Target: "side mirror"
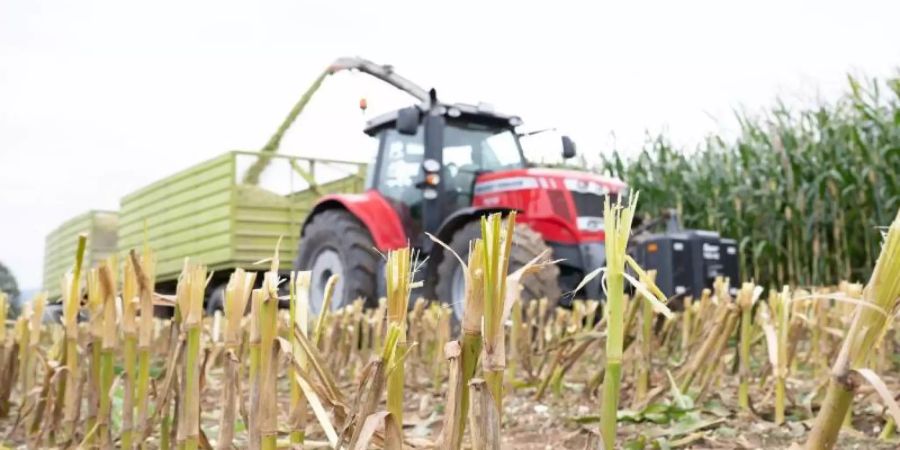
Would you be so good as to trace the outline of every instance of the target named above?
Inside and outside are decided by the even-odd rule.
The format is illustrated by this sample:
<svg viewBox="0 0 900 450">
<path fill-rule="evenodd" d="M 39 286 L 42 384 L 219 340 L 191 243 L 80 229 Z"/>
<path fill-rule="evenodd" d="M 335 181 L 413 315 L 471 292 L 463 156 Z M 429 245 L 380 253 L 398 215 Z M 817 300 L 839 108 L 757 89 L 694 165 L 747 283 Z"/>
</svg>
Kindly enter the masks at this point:
<svg viewBox="0 0 900 450">
<path fill-rule="evenodd" d="M 396 128 L 399 133 L 405 135 L 417 135 L 420 118 L 420 113 L 418 108 L 414 106 L 405 108 L 399 110 L 397 114 Z"/>
<path fill-rule="evenodd" d="M 576 146 L 573 140 L 568 136 L 563 135 L 561 139 L 562 141 L 562 155 L 563 159 L 568 159 L 573 158 L 576 154 Z"/>
</svg>

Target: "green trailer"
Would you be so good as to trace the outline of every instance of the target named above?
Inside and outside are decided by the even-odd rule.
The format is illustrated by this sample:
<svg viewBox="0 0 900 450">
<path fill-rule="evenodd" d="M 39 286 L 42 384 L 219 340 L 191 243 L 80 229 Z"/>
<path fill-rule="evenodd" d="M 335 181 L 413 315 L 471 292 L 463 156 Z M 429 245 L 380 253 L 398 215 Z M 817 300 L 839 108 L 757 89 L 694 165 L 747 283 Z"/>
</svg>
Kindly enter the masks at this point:
<svg viewBox="0 0 900 450">
<path fill-rule="evenodd" d="M 158 181 L 126 196 L 121 201 L 119 214 L 118 249 L 120 258 L 125 257 L 130 249 L 141 249 L 146 242 L 157 254 L 157 286 L 163 291 L 173 289 L 186 258 L 205 265 L 216 274 L 211 285 L 222 284 L 233 269 L 266 270 L 268 265 L 254 264 L 272 256 L 277 243 L 281 239 L 279 256 L 284 269 L 291 269 L 295 257 L 301 225 L 319 197 L 326 194 L 360 192 L 364 189 L 366 165 L 359 163 L 279 155 L 262 155 L 252 152 L 232 151 Z M 261 158 L 269 159 L 255 184 L 244 183 L 246 172 Z"/>
<path fill-rule="evenodd" d="M 43 286 L 48 292 L 51 299 L 60 298 L 62 277 L 67 272 L 73 268 L 78 235 L 84 233 L 88 236 L 84 262 L 89 267 L 99 263 L 110 255 L 116 253 L 118 248 L 117 244 L 118 214 L 113 211 L 92 210 L 77 216 L 66 221 L 46 236 L 43 275 Z"/>
</svg>

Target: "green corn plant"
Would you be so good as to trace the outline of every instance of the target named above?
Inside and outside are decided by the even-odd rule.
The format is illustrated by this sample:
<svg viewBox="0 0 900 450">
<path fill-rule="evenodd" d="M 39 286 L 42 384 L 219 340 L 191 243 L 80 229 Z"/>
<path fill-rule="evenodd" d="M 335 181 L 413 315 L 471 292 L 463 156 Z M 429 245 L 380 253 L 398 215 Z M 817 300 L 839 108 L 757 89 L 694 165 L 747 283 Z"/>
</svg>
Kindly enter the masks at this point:
<svg viewBox="0 0 900 450">
<path fill-rule="evenodd" d="M 847 92 L 837 101 L 794 111 L 779 103 L 758 113 L 738 115 L 739 132 L 736 138 L 713 136 L 700 143 L 695 151 L 683 152 L 662 135 L 649 138 L 639 153 L 629 148 L 603 159 L 602 168 L 641 192 L 644 211 L 653 215 L 671 207 L 677 209 L 685 227 L 711 229 L 739 240 L 741 262 L 749 278 L 766 287 L 831 284 L 843 279 L 862 278 L 871 272 L 880 241 L 878 226 L 889 222 L 900 204 L 900 171 L 899 134 L 894 131 L 900 104 L 900 83 L 896 75 L 883 82 L 874 81 L 867 83 L 849 77 Z"/>
</svg>

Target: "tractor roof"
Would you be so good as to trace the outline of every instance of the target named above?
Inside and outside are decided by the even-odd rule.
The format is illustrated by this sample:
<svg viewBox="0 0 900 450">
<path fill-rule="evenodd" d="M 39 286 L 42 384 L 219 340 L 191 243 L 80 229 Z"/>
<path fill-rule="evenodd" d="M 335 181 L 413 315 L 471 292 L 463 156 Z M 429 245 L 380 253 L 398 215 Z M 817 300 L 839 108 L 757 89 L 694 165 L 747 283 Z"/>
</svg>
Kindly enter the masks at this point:
<svg viewBox="0 0 900 450">
<path fill-rule="evenodd" d="M 478 123 L 492 126 L 513 128 L 522 124 L 522 120 L 518 116 L 499 113 L 495 112 L 491 106 L 485 104 L 473 105 L 460 103 L 448 104 L 441 103 L 429 109 L 427 104 L 416 105 L 423 112 L 430 110 L 454 120 Z M 367 121 L 364 132 L 368 134 L 373 135 L 385 128 L 392 127 L 397 119 L 399 109 L 375 117 Z"/>
</svg>

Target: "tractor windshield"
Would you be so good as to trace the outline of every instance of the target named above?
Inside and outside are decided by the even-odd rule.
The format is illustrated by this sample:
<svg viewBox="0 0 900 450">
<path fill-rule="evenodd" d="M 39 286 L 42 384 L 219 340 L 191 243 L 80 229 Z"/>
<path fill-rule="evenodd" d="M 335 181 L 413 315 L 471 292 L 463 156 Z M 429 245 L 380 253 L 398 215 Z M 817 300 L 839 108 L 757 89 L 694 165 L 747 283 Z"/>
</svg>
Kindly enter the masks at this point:
<svg viewBox="0 0 900 450">
<path fill-rule="evenodd" d="M 445 128 L 444 137 L 444 163 L 450 171 L 474 173 L 524 167 L 524 162 L 518 140 L 512 129 L 483 126 L 471 123 L 457 124 L 451 123 Z"/>
</svg>

